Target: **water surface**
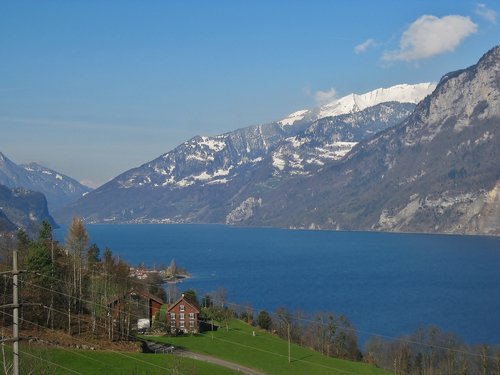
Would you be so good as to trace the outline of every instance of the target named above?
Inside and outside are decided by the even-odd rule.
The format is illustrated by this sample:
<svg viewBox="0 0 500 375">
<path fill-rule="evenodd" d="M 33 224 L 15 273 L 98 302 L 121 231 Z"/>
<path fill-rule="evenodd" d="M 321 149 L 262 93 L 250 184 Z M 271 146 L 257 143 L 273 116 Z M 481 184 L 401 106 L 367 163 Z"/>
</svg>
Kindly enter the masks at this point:
<svg viewBox="0 0 500 375">
<path fill-rule="evenodd" d="M 351 232 L 299 231 L 265 228 L 238 228 L 219 225 L 87 225 L 90 237 L 102 250 L 106 246 L 134 266 L 142 262 L 149 266 L 167 264 L 172 260 L 193 274 L 193 278 L 179 285 L 179 289 L 194 288 L 199 295 L 222 287 L 226 289 L 228 300 L 241 304 L 250 303 L 256 310 L 265 309 L 272 311 L 281 306 L 310 313 L 318 311 L 331 311 L 346 314 L 365 339 L 368 332 L 392 336 L 408 333 L 420 326 L 435 324 L 446 330 L 454 332 L 470 343 L 500 343 L 500 271 L 500 238 L 491 237 Z M 55 233 L 62 241 L 64 228 Z"/>
</svg>

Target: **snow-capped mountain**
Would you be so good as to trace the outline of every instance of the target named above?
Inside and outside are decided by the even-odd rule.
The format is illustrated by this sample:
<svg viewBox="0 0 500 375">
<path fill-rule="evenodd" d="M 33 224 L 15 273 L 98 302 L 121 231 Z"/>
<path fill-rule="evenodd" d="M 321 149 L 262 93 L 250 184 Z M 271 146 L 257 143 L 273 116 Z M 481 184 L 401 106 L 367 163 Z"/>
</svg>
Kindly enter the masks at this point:
<svg viewBox="0 0 500 375">
<path fill-rule="evenodd" d="M 315 121 L 303 131 L 293 136 L 285 138 L 271 153 L 272 163 L 275 175 L 312 175 L 330 163 L 341 159 L 359 142 L 389 127 L 396 125 L 410 115 L 416 105 L 409 103 L 399 103 L 393 101 L 376 105 L 356 112 L 329 117 L 325 117 Z"/>
<path fill-rule="evenodd" d="M 295 178 L 292 183 L 282 184 L 275 188 L 241 197 L 242 202 L 257 202 L 250 206 L 246 203 L 240 206 L 245 213 L 236 215 L 239 224 L 248 225 L 355 230 L 409 231 L 500 235 L 500 47 L 495 47 L 483 56 L 476 65 L 444 75 L 433 93 L 418 104 L 413 113 L 399 124 L 359 143 L 339 163 L 331 165 L 306 178 Z"/>
<path fill-rule="evenodd" d="M 174 149 L 139 167 L 127 171 L 58 213 L 56 219 L 65 220 L 76 214 L 82 216 L 87 222 L 225 222 L 227 216 L 239 203 L 239 198 L 246 190 L 265 189 L 295 176 L 309 176 L 344 157 L 356 143 L 388 127 L 393 126 L 408 116 L 416 104 L 397 102 L 397 94 L 387 94 L 399 92 L 400 97 L 413 101 L 417 100 L 413 85 L 406 85 L 396 89 L 380 89 L 378 95 L 374 92 L 361 95 L 365 99 L 363 108 L 358 106 L 341 115 L 320 117 L 320 109 L 298 111 L 286 119 L 263 125 L 255 125 L 217 136 L 197 136 L 185 142 Z M 374 104 L 384 96 L 392 101 L 368 106 L 369 97 Z M 407 87 L 411 94 L 403 95 L 400 90 Z"/>
<path fill-rule="evenodd" d="M 278 121 L 281 126 L 289 126 L 298 121 L 305 120 L 312 121 L 327 117 L 331 117 L 359 112 L 382 103 L 392 102 L 416 104 L 432 92 L 436 88 L 436 83 L 420 83 L 418 84 L 403 84 L 397 85 L 387 88 L 381 88 L 362 94 L 358 94 L 352 93 L 343 97 L 336 99 L 317 108 L 310 110 L 303 110 L 297 111 Z"/>
<path fill-rule="evenodd" d="M 23 165 L 17 165 L 0 152 L 0 184 L 12 188 L 22 188 L 43 193 L 47 199 L 49 208 L 52 211 L 60 208 L 76 200 L 85 194 L 91 191 L 91 189 L 81 184 L 77 181 L 63 174 L 42 166 L 36 163 L 31 163 Z"/>
</svg>

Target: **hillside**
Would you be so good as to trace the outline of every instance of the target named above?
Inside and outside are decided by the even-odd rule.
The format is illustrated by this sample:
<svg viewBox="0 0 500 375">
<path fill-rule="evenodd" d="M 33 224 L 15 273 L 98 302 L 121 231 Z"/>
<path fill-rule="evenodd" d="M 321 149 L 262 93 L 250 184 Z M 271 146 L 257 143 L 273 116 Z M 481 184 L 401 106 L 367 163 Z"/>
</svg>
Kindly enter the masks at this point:
<svg viewBox="0 0 500 375">
<path fill-rule="evenodd" d="M 286 374 L 339 374 L 352 373 L 361 375 L 365 374 L 378 375 L 389 374 L 386 371 L 364 363 L 349 361 L 326 356 L 314 351 L 295 344 L 291 344 L 291 363 L 288 362 L 288 345 L 287 341 L 235 319 L 231 321 L 229 332 L 222 328 L 214 332 L 207 332 L 194 336 L 166 337 L 148 337 L 149 340 L 171 344 L 191 351 L 224 359 L 273 375 Z"/>
</svg>

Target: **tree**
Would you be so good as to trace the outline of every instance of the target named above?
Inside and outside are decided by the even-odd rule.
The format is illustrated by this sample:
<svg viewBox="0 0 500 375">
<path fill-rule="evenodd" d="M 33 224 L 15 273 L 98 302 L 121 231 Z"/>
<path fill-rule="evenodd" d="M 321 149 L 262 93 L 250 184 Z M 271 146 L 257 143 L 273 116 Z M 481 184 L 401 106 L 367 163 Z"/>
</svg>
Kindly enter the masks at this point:
<svg viewBox="0 0 500 375">
<path fill-rule="evenodd" d="M 91 268 L 99 262 L 100 260 L 99 255 L 100 257 L 100 249 L 95 243 L 91 245 L 87 251 L 87 255 L 86 259 L 88 267 Z"/>
<path fill-rule="evenodd" d="M 272 320 L 268 312 L 264 310 L 261 310 L 257 318 L 257 323 L 259 327 L 265 330 L 270 331 L 272 327 Z"/>
<path fill-rule="evenodd" d="M 205 308 L 209 308 L 213 307 L 213 303 L 211 298 L 209 294 L 207 294 L 203 297 L 202 302 L 202 307 Z"/>
<path fill-rule="evenodd" d="M 174 259 L 172 259 L 168 268 L 168 273 L 171 275 L 169 276 L 175 277 L 177 273 L 177 267 Z"/>
<path fill-rule="evenodd" d="M 38 239 L 40 240 L 51 241 L 52 239 L 52 227 L 50 223 L 46 220 L 43 220 L 39 231 L 39 235 Z"/>
<path fill-rule="evenodd" d="M 481 344 L 477 349 L 478 357 L 478 365 L 480 372 L 481 375 L 488 375 L 490 366 L 489 360 L 490 352 L 489 346 L 485 344 Z"/>
<path fill-rule="evenodd" d="M 199 310 L 201 309 L 200 307 L 196 293 L 193 289 L 189 289 L 184 292 L 184 297 L 188 302 Z"/>
<path fill-rule="evenodd" d="M 17 233 L 17 248 L 19 256 L 20 264 L 21 268 L 24 263 L 24 261 L 28 254 L 29 250 L 30 242 L 31 242 L 25 230 L 23 229 L 19 229 Z M 11 261 L 11 258 L 6 260 Z"/>
<path fill-rule="evenodd" d="M 163 281 L 161 277 L 158 273 L 150 273 L 147 278 L 148 292 L 155 296 L 160 298 L 164 301 L 167 301 L 167 295 L 164 288 L 163 289 L 162 283 Z"/>
<path fill-rule="evenodd" d="M 53 282 L 51 277 L 52 273 L 52 264 L 51 257 L 48 250 L 42 241 L 33 241 L 30 245 L 29 253 L 26 259 L 26 267 L 28 271 L 27 279 L 29 287 L 26 292 L 32 301 L 36 301 L 45 304 L 46 302 L 51 300 L 52 293 L 49 292 Z M 51 311 L 52 305 L 49 310 L 45 310 L 39 307 L 31 307 L 28 311 L 34 314 L 28 318 L 30 318 L 38 324 L 42 324 L 47 320 L 48 322 Z M 49 314 L 46 319 L 42 315 L 45 311 Z"/>
<path fill-rule="evenodd" d="M 80 218 L 74 217 L 67 234 L 66 239 L 66 249 L 71 258 L 73 271 L 72 280 L 72 286 L 70 296 L 68 302 L 68 330 L 71 334 L 71 312 L 72 306 L 74 309 L 78 308 L 78 311 L 81 315 L 83 306 L 81 302 L 83 295 L 83 276 L 82 272 L 87 263 L 84 263 L 84 255 L 86 251 L 88 243 L 88 235 L 83 223 Z"/>
</svg>

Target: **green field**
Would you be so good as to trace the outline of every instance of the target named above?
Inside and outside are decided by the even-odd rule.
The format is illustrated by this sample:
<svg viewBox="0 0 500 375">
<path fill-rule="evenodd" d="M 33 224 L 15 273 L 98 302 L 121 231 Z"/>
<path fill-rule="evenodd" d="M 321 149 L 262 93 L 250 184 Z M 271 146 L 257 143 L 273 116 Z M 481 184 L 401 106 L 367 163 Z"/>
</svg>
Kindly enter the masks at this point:
<svg viewBox="0 0 500 375">
<path fill-rule="evenodd" d="M 336 374 L 377 375 L 389 374 L 388 372 L 366 364 L 327 357 L 309 349 L 292 344 L 291 349 L 291 363 L 288 362 L 288 346 L 287 342 L 277 337 L 237 320 L 233 320 L 230 325 L 230 329 L 227 333 L 223 327 L 214 332 L 207 332 L 197 335 L 174 337 L 156 337 L 146 336 L 147 340 L 168 343 L 195 352 L 206 354 L 256 369 L 269 374 L 306 374 L 310 375 L 317 374 Z M 256 330 L 256 337 L 251 333 Z"/>
<path fill-rule="evenodd" d="M 218 366 L 207 363 L 165 354 L 152 354 L 81 350 L 75 349 L 32 349 L 21 346 L 20 362 L 20 374 L 82 374 L 131 375 L 168 374 L 191 375 L 197 374 L 204 375 L 211 375 L 215 374 L 228 375 L 238 374 L 237 372 Z M 11 363 L 10 359 L 12 354 L 10 347 L 6 345 L 5 352 L 7 363 Z M 2 356 L 0 360 L 3 374 Z"/>
</svg>

